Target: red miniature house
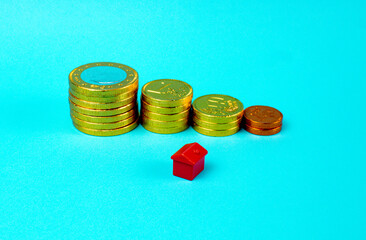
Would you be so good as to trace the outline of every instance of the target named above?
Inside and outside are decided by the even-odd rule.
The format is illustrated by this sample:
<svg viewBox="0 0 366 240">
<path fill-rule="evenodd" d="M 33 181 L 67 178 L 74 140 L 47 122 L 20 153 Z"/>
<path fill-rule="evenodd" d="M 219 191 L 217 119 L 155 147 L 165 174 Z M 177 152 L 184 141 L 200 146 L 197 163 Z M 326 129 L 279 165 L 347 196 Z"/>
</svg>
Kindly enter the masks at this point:
<svg viewBox="0 0 366 240">
<path fill-rule="evenodd" d="M 171 157 L 173 160 L 173 175 L 189 180 L 193 180 L 204 168 L 204 164 L 205 156 L 208 152 L 207 150 L 197 143 L 192 143 L 190 144 L 186 144 Z"/>
</svg>

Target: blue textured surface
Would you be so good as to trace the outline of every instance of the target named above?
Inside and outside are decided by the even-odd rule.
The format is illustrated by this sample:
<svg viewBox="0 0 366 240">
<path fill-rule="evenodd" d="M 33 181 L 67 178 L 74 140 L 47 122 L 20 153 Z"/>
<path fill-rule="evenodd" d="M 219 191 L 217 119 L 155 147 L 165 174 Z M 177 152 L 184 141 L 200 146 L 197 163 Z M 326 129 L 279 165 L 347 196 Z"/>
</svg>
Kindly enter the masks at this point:
<svg viewBox="0 0 366 240">
<path fill-rule="evenodd" d="M 126 79 L 127 75 L 127 73 L 123 70 L 119 68 L 115 67 L 105 66 L 97 66 L 99 67 L 94 67 L 88 68 L 81 72 L 80 76 L 82 80 L 88 83 L 99 85 L 109 85 L 118 83 Z"/>
<path fill-rule="evenodd" d="M 2 1 L 0 5 L 0 142 L 0 239 L 311 239 L 365 239 L 366 191 L 365 116 L 366 1 L 221 1 L 68 1 Z M 239 98 L 247 106 L 261 104 L 278 108 L 284 115 L 284 128 L 280 134 L 270 137 L 260 137 L 241 131 L 232 137 L 214 138 L 201 135 L 190 129 L 177 135 L 159 135 L 148 132 L 140 126 L 132 132 L 118 137 L 102 138 L 84 135 L 73 127 L 69 116 L 67 76 L 72 69 L 83 64 L 97 61 L 110 61 L 126 64 L 136 69 L 140 76 L 140 86 L 153 79 L 170 78 L 184 80 L 193 86 L 195 98 L 208 93 L 223 93 Z M 208 150 L 206 169 L 192 182 L 173 177 L 170 156 L 183 145 L 196 141 Z"/>
</svg>

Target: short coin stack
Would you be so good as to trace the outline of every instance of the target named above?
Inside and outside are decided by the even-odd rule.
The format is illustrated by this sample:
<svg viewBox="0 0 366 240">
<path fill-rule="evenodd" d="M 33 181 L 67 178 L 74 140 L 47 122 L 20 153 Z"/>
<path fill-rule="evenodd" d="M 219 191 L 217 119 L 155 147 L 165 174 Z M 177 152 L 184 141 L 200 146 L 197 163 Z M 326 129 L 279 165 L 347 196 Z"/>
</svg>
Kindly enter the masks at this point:
<svg viewBox="0 0 366 240">
<path fill-rule="evenodd" d="M 240 125 L 242 118 L 244 109 L 242 103 L 238 99 L 225 95 L 215 94 L 211 94 L 200 97 L 195 100 L 192 105 L 193 109 L 193 128 L 198 132 L 205 135 L 218 137 L 221 136 L 228 136 L 234 134 L 240 130 Z"/>
<path fill-rule="evenodd" d="M 130 131 L 137 127 L 138 123 L 137 97 L 138 83 L 138 75 L 136 71 L 128 66 L 116 63 L 103 62 L 93 63 L 80 66 L 72 71 L 69 76 L 69 96 L 71 116 L 74 126 L 79 130 L 87 134 L 98 136 L 110 136 L 119 135 Z"/>
<path fill-rule="evenodd" d="M 272 135 L 276 134 L 280 132 L 282 127 L 282 122 L 283 116 L 281 112 L 274 108 L 266 106 L 252 106 L 247 108 L 244 112 L 243 123 L 243 128 L 247 131 L 253 134 L 260 135 Z"/>
<path fill-rule="evenodd" d="M 189 127 L 189 115 L 193 93 L 192 87 L 188 84 L 182 81 L 170 79 L 161 79 L 152 81 L 144 85 L 142 89 L 141 104 L 141 114 L 142 126 L 149 131 L 162 134 L 168 134 L 177 133 L 183 131 Z"/>
</svg>

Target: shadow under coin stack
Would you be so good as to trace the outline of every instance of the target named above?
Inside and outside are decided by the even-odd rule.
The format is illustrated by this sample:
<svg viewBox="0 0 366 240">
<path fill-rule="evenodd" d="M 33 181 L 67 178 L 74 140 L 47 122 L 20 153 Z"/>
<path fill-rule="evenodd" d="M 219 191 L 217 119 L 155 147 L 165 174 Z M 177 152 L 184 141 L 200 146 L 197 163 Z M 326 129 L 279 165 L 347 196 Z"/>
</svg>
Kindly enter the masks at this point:
<svg viewBox="0 0 366 240">
<path fill-rule="evenodd" d="M 193 93 L 192 87 L 188 84 L 182 81 L 170 79 L 162 79 L 158 80 L 152 81 L 143 86 L 141 100 L 141 112 L 142 126 L 149 131 L 162 134 L 171 134 L 180 132 L 186 130 L 189 126 L 189 115 Z"/>
<path fill-rule="evenodd" d="M 228 136 L 236 133 L 240 130 L 241 122 L 244 110 L 243 105 L 238 99 L 225 95 L 215 94 L 211 94 L 200 97 L 195 100 L 192 105 L 193 109 L 193 128 L 198 132 L 205 135 L 218 137 L 223 136 Z"/>
<path fill-rule="evenodd" d="M 243 128 L 247 131 L 253 134 L 260 135 L 272 135 L 276 134 L 280 132 L 282 127 L 282 122 L 283 116 L 281 112 L 274 108 L 266 106 L 252 106 L 245 109 L 244 113 L 243 122 Z"/>
<path fill-rule="evenodd" d="M 135 70 L 125 65 L 115 63 L 103 62 L 83 65 L 73 70 L 69 76 L 69 96 L 71 116 L 74 126 L 83 133 L 96 136 L 114 136 L 129 132 L 138 126 L 137 92 L 138 90 L 138 75 Z"/>
</svg>

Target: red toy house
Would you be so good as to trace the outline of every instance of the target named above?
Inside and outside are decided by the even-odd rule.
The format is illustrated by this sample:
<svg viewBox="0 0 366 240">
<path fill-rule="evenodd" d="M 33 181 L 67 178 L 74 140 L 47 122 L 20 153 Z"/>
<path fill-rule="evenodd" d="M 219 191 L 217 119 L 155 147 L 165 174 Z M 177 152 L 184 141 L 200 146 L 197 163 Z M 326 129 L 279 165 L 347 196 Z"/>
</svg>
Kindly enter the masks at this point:
<svg viewBox="0 0 366 240">
<path fill-rule="evenodd" d="M 204 168 L 205 155 L 209 152 L 197 143 L 192 143 L 190 144 L 186 144 L 171 157 L 173 160 L 173 175 L 189 180 L 193 180 Z"/>
</svg>

